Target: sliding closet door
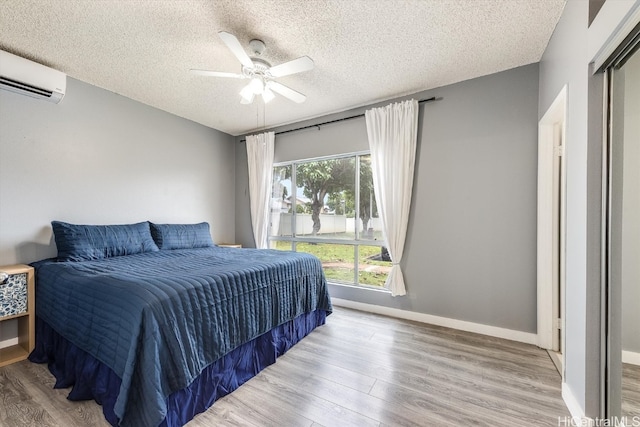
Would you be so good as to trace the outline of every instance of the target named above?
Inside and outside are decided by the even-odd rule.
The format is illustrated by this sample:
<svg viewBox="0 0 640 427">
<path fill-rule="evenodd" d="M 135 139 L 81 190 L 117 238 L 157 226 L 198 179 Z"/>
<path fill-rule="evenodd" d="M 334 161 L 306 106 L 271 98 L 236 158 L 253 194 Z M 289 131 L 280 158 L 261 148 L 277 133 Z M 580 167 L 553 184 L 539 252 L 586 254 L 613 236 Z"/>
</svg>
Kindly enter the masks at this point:
<svg viewBox="0 0 640 427">
<path fill-rule="evenodd" d="M 640 399 L 636 390 L 640 391 L 640 363 L 637 359 L 640 354 L 640 54 L 636 52 L 627 55 L 609 69 L 609 160 L 608 241 L 607 274 L 608 295 L 607 400 L 607 416 L 631 420 L 636 416 L 640 416 Z"/>
</svg>

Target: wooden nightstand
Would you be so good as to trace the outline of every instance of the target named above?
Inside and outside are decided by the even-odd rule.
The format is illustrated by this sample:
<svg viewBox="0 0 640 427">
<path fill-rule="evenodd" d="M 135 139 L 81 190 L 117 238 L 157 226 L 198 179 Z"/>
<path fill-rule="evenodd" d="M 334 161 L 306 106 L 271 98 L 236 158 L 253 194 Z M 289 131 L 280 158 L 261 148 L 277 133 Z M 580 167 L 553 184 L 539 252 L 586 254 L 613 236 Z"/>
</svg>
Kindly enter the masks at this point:
<svg viewBox="0 0 640 427">
<path fill-rule="evenodd" d="M 220 247 L 233 248 L 242 248 L 242 246 L 241 244 L 227 243 L 220 243 L 216 245 Z"/>
<path fill-rule="evenodd" d="M 0 349 L 0 367 L 25 359 L 33 349 L 35 345 L 35 289 L 34 268 L 27 265 L 0 266 L 0 271 L 10 275 L 7 283 L 0 285 L 0 329 L 5 321 L 15 319 L 18 324 L 18 336 L 10 346 Z"/>
</svg>

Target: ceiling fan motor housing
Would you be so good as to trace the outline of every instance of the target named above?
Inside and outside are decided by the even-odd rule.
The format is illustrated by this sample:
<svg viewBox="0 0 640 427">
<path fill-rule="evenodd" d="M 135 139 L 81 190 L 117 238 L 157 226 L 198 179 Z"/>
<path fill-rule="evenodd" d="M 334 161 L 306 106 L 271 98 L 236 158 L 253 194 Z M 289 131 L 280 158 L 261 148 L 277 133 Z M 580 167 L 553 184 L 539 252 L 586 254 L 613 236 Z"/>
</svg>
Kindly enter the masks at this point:
<svg viewBox="0 0 640 427">
<path fill-rule="evenodd" d="M 246 76 L 250 78 L 252 77 L 259 76 L 263 78 L 270 78 L 272 77 L 268 71 L 271 67 L 270 63 L 260 58 L 251 57 L 251 62 L 252 60 L 254 66 L 251 68 L 242 66 L 242 73 Z"/>
<path fill-rule="evenodd" d="M 266 48 L 266 47 L 265 43 L 261 40 L 257 39 L 253 39 L 249 42 L 249 46 L 254 56 L 258 56 L 262 55 L 262 54 Z"/>
</svg>

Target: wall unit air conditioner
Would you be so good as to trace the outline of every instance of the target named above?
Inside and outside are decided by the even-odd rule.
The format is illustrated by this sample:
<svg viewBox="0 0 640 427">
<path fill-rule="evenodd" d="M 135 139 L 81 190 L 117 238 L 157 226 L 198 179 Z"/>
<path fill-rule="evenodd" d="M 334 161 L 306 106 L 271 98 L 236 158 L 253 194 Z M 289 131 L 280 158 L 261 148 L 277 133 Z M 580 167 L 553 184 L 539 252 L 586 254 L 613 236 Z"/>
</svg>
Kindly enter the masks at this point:
<svg viewBox="0 0 640 427">
<path fill-rule="evenodd" d="M 6 90 L 55 103 L 59 103 L 64 97 L 66 89 L 66 74 L 40 64 L 4 51 L 0 50 L 0 89 Z"/>
</svg>

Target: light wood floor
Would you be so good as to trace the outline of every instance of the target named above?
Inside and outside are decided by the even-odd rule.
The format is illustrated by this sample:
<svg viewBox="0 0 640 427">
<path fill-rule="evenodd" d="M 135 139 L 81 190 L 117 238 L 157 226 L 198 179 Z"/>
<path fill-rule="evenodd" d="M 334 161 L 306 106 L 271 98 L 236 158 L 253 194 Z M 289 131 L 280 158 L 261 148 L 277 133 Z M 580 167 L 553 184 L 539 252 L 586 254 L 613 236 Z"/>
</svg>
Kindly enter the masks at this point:
<svg viewBox="0 0 640 427">
<path fill-rule="evenodd" d="M 561 398 L 560 378 L 546 352 L 533 346 L 434 326 L 429 326 L 341 308 L 336 308 L 323 327 L 317 329 L 264 371 L 189 423 L 189 427 L 234 426 L 358 426 L 558 426 L 558 417 L 570 416 Z M 15 427 L 20 426 L 108 426 L 96 402 L 71 402 L 65 399 L 69 390 L 52 390 L 53 380 L 46 367 L 23 361 L 0 369 L 0 426 Z"/>
<path fill-rule="evenodd" d="M 640 419 L 640 365 L 623 364 L 622 373 L 622 415 L 627 417 L 629 421 L 637 417 L 636 419 Z M 631 422 L 630 425 L 634 425 Z"/>
</svg>

